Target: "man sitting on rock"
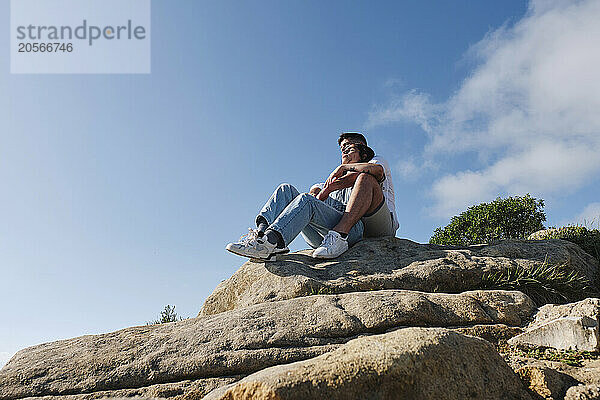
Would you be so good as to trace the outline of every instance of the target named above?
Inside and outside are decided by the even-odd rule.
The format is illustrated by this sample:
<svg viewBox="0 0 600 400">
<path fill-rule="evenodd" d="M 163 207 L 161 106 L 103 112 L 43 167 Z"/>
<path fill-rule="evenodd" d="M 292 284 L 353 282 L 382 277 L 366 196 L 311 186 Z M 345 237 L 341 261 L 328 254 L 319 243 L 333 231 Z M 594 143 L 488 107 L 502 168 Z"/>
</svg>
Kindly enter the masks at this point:
<svg viewBox="0 0 600 400">
<path fill-rule="evenodd" d="M 326 182 L 312 186 L 309 193 L 301 193 L 292 185 L 282 184 L 278 187 L 256 217 L 257 229 L 249 229 L 249 233 L 237 242 L 227 244 L 226 249 L 235 254 L 263 261 L 273 261 L 277 254 L 288 253 L 288 246 L 300 232 L 309 245 L 314 248 L 313 258 L 334 258 L 344 253 L 352 245 L 364 237 L 394 236 L 399 224 L 395 216 L 394 195 L 391 174 L 387 162 L 379 157 L 375 157 L 372 149 L 368 147 L 364 135 L 354 132 L 345 132 L 340 135 L 338 142 L 342 155 L 342 163 L 331 173 Z"/>
</svg>

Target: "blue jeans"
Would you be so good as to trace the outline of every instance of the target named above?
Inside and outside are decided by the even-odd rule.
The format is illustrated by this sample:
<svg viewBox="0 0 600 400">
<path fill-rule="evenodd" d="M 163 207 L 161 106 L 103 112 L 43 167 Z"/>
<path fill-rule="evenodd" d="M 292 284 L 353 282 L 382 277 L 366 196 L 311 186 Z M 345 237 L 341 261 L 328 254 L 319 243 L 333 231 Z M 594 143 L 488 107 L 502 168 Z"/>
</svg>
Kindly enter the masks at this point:
<svg viewBox="0 0 600 400">
<path fill-rule="evenodd" d="M 300 232 L 308 244 L 313 248 L 318 248 L 324 237 L 341 219 L 352 188 L 332 192 L 326 200 L 322 201 L 307 193 L 300 193 L 294 186 L 284 183 L 277 188 L 258 215 L 263 217 L 269 225 L 269 229 L 275 230 L 281 234 L 287 247 Z M 363 223 L 359 220 L 351 229 L 348 234 L 348 244 L 352 245 L 362 239 L 363 233 Z"/>
</svg>

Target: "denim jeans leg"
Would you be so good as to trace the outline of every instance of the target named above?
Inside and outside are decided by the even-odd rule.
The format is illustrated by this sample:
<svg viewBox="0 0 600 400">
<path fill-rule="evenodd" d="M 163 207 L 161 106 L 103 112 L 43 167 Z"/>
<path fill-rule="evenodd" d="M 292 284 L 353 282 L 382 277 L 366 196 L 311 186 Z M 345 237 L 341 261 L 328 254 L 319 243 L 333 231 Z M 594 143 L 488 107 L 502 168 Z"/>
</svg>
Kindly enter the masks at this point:
<svg viewBox="0 0 600 400">
<path fill-rule="evenodd" d="M 311 229 L 307 230 L 310 240 L 309 244 L 313 246 L 317 239 L 315 232 L 324 235 L 337 224 L 344 213 L 307 193 L 303 193 L 295 197 L 291 203 L 287 206 L 270 226 L 270 228 L 279 232 L 282 236 L 286 245 L 289 245 L 298 234 L 310 225 Z M 361 220 L 350 230 L 348 238 L 349 244 L 354 244 L 362 238 L 363 226 Z"/>
<path fill-rule="evenodd" d="M 343 213 L 344 213 L 351 194 L 352 188 L 346 188 L 332 192 L 325 202 Z M 358 219 L 360 220 L 352 227 L 348 233 L 348 241 L 350 246 L 354 245 L 358 241 L 362 240 L 364 232 L 364 226 L 362 220 Z"/>
<path fill-rule="evenodd" d="M 302 236 L 305 240 L 312 248 L 316 248 L 320 246 L 324 237 L 328 232 L 331 228 L 323 228 L 313 223 L 309 223 L 301 232 Z M 348 240 L 350 247 L 356 243 L 362 239 L 363 235 L 364 225 L 360 219 L 351 229 L 348 234 Z"/>
<path fill-rule="evenodd" d="M 324 237 L 322 230 L 309 224 L 301 230 L 301 235 L 307 244 L 314 249 L 320 246 Z"/>
<path fill-rule="evenodd" d="M 312 223 L 310 223 L 300 232 L 305 241 L 313 248 L 319 247 L 324 237 L 331 228 L 324 228 Z M 333 192 L 323 201 L 327 204 L 339 211 L 340 211 L 340 218 L 346 207 L 346 204 L 342 201 L 347 201 L 350 193 L 349 190 L 344 189 L 342 190 Z M 354 226 L 349 233 L 348 239 L 350 246 L 362 239 L 363 234 L 362 233 L 363 230 L 362 221 L 359 220 L 359 226 Z"/>
<path fill-rule="evenodd" d="M 266 219 L 268 225 L 272 224 L 285 208 L 299 195 L 299 191 L 293 186 L 284 182 L 283 184 L 279 185 L 256 217 L 261 216 Z"/>
</svg>

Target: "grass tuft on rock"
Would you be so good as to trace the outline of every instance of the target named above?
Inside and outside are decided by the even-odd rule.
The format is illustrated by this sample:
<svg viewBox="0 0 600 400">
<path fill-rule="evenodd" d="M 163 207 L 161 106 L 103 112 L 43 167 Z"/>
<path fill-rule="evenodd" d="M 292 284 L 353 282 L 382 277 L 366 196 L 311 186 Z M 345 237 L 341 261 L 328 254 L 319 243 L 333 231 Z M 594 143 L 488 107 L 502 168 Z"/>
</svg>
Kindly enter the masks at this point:
<svg viewBox="0 0 600 400">
<path fill-rule="evenodd" d="M 512 350 L 512 354 L 522 357 L 532 358 L 540 360 L 558 361 L 570 366 L 579 367 L 583 366 L 585 360 L 595 360 L 599 358 L 599 353 L 595 352 L 568 350 L 558 350 L 549 348 L 537 347 L 532 348 L 520 348 Z"/>
<path fill-rule="evenodd" d="M 600 231 L 597 229 L 589 229 L 583 226 L 565 226 L 563 227 L 546 229 L 536 232 L 529 236 L 530 241 L 531 240 L 563 239 L 571 242 L 577 245 L 589 254 L 600 260 Z"/>
<path fill-rule="evenodd" d="M 590 281 L 585 277 L 570 268 L 565 264 L 553 265 L 546 262 L 532 269 L 526 269 L 520 266 L 490 273 L 483 275 L 483 289 L 518 290 L 528 295 L 537 305 L 541 305 L 550 303 L 561 304 L 578 301 L 597 294 Z"/>
</svg>

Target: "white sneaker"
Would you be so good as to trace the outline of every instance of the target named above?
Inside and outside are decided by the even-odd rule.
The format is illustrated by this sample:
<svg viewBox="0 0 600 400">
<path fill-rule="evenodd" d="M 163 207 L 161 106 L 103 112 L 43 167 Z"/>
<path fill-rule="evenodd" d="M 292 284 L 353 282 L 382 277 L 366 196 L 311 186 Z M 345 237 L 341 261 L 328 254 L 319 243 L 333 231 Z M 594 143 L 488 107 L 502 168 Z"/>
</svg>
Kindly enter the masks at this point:
<svg viewBox="0 0 600 400">
<path fill-rule="evenodd" d="M 342 237 L 340 233 L 330 230 L 323 240 L 321 244 L 318 248 L 314 250 L 312 256 L 315 258 L 321 258 L 326 259 L 335 258 L 339 256 L 348 250 L 348 244 L 347 240 Z"/>
<path fill-rule="evenodd" d="M 266 236 L 259 237 L 258 230 L 249 228 L 249 233 L 246 235 L 241 237 L 238 242 L 229 243 L 226 247 L 226 250 L 238 255 L 263 261 L 274 261 L 277 254 L 283 254 L 289 252 L 289 248 L 287 246 L 282 249 L 277 249 L 276 244 L 272 244 L 268 241 Z"/>
</svg>

